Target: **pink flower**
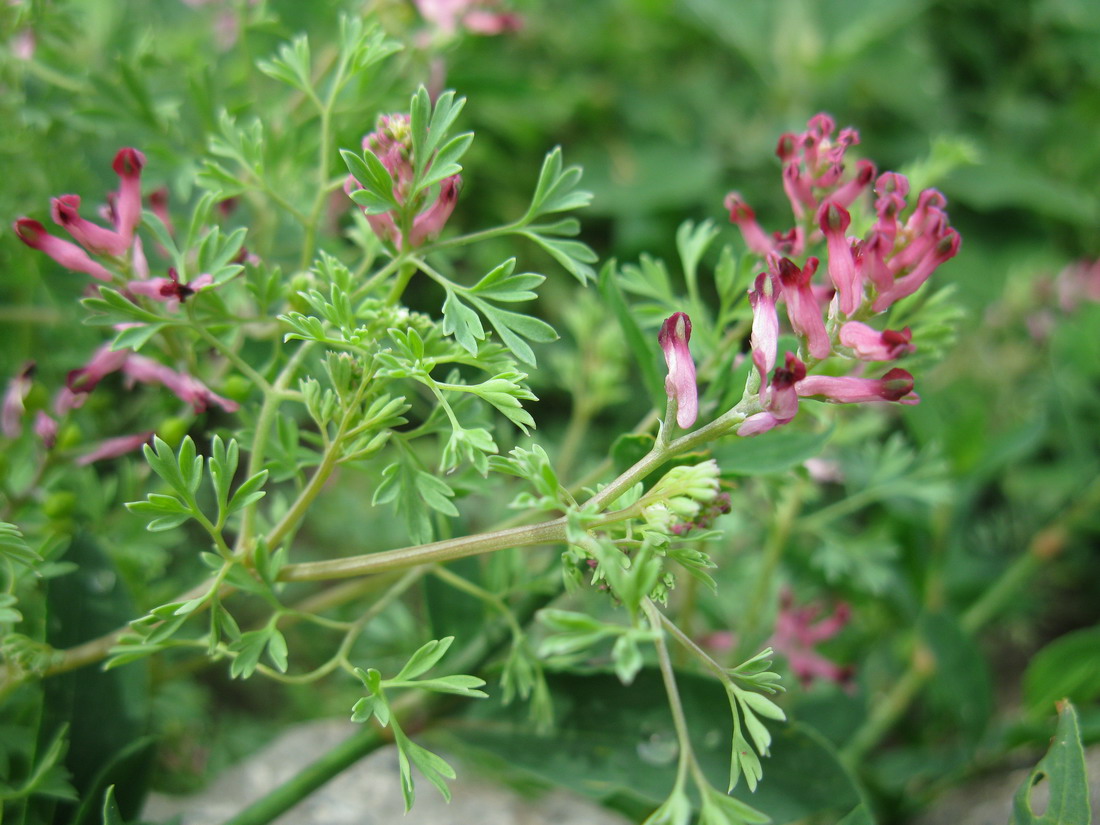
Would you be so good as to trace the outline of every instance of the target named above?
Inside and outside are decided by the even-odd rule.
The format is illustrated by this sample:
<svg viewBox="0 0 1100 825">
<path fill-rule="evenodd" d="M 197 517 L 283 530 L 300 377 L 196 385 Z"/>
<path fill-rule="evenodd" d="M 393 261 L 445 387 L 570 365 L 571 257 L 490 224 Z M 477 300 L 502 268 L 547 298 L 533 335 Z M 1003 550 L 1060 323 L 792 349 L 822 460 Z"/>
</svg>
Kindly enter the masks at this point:
<svg viewBox="0 0 1100 825">
<path fill-rule="evenodd" d="M 192 405 L 194 412 L 200 413 L 206 410 L 212 402 L 227 412 L 236 412 L 239 408 L 239 404 L 216 394 L 195 377 L 185 373 L 180 373 L 164 365 L 143 356 L 130 353 L 122 367 L 124 374 L 133 381 L 150 384 L 161 384 L 170 390 L 181 400 Z"/>
<path fill-rule="evenodd" d="M 122 256 L 130 245 L 130 241 L 117 232 L 99 226 L 81 217 L 79 213 L 81 198 L 77 195 L 63 195 L 51 200 L 51 215 L 55 223 L 65 228 L 74 239 L 89 252 L 99 255 Z"/>
<path fill-rule="evenodd" d="M 13 225 L 17 235 L 23 243 L 46 254 L 67 269 L 84 273 L 103 281 L 112 281 L 112 275 L 107 269 L 90 258 L 88 254 L 80 247 L 48 233 L 40 222 L 27 218 L 19 218 Z"/>
<path fill-rule="evenodd" d="M 961 243 L 961 238 L 956 230 L 944 226 L 943 231 L 939 233 L 934 245 L 930 247 L 911 270 L 896 278 L 891 286 L 879 294 L 872 304 L 872 311 L 881 313 L 895 302 L 916 292 L 930 276 L 934 270 L 957 254 Z M 895 262 L 889 261 L 892 267 Z"/>
<path fill-rule="evenodd" d="M 170 312 L 175 312 L 181 303 L 197 292 L 214 284 L 213 276 L 209 274 L 202 274 L 185 284 L 180 282 L 176 269 L 172 266 L 168 271 L 168 278 L 154 278 L 146 280 L 132 281 L 127 285 L 127 289 L 132 293 L 146 296 L 154 300 L 166 303 Z"/>
<path fill-rule="evenodd" d="M 146 443 L 153 434 L 152 430 L 147 432 L 121 436 L 104 440 L 95 445 L 93 449 L 76 459 L 76 465 L 85 466 L 94 462 L 121 456 L 140 448 Z"/>
<path fill-rule="evenodd" d="M 698 408 L 696 373 L 695 366 L 688 345 L 691 333 L 691 324 L 689 316 L 682 312 L 677 312 L 664 321 L 658 336 L 659 342 L 664 354 L 668 371 L 665 383 L 667 395 L 676 402 L 677 422 L 680 427 L 686 429 L 692 426 L 697 418 Z"/>
<path fill-rule="evenodd" d="M 66 387 L 73 394 L 86 394 L 91 392 L 105 376 L 121 369 L 130 355 L 130 351 L 125 349 L 119 350 L 112 350 L 110 344 L 104 344 L 96 350 L 89 362 L 83 367 L 69 372 L 66 381 Z M 82 401 L 72 406 L 81 406 Z"/>
<path fill-rule="evenodd" d="M 861 322 L 850 321 L 841 326 L 838 338 L 841 344 L 852 349 L 858 358 L 869 361 L 886 361 L 893 360 L 915 351 L 915 347 L 911 342 L 911 329 L 907 327 L 900 331 L 886 330 L 880 332 Z"/>
<path fill-rule="evenodd" d="M 817 214 L 817 220 L 826 239 L 828 250 L 828 274 L 838 293 L 840 311 L 846 315 L 853 315 L 862 303 L 863 295 L 861 283 L 851 248 L 845 234 L 850 224 L 850 214 L 831 199 L 823 203 Z"/>
<path fill-rule="evenodd" d="M 796 388 L 799 396 L 824 396 L 826 400 L 842 403 L 860 403 L 882 400 L 913 404 L 919 402 L 919 396 L 913 393 L 914 379 L 910 373 L 900 368 L 893 368 L 880 379 L 873 379 L 849 376 L 840 377 L 819 375 L 808 376 L 799 382 Z"/>
<path fill-rule="evenodd" d="M 51 200 L 51 213 L 55 222 L 66 229 L 81 246 L 76 245 L 53 236 L 46 232 L 42 224 L 28 218 L 19 218 L 14 225 L 16 233 L 24 243 L 47 254 L 64 267 L 91 275 L 99 280 L 112 281 L 112 273 L 91 258 L 88 253 L 120 258 L 134 245 L 136 228 L 141 219 L 140 173 L 145 161 L 143 154 L 132 148 L 123 148 L 116 155 L 112 166 L 121 179 L 118 194 L 109 193 L 106 213 L 115 230 L 108 229 L 84 219 L 79 212 L 81 198 L 76 195 L 63 195 Z M 134 255 L 141 254 L 138 248 Z"/>
<path fill-rule="evenodd" d="M 787 352 L 784 367 L 777 367 L 769 383 L 766 376 L 761 377 L 761 397 L 764 402 L 762 411 L 747 417 L 737 430 L 738 435 L 747 437 L 760 434 L 787 423 L 794 418 L 798 410 L 798 394 L 796 390 L 797 385 L 806 375 L 806 367 L 793 353 Z"/>
<path fill-rule="evenodd" d="M 874 166 L 865 161 L 858 163 L 856 177 L 847 183 L 843 182 L 844 156 L 849 147 L 859 142 L 859 134 L 853 129 L 843 129 L 834 139 L 835 121 L 826 114 L 821 113 L 811 118 L 802 134 L 784 134 L 780 139 L 776 153 L 783 163 L 782 182 L 796 219 L 800 220 L 808 213 L 812 214 L 827 196 L 840 206 L 849 205 L 866 188 L 874 174 Z"/>
<path fill-rule="evenodd" d="M 135 231 L 141 220 L 142 203 L 140 185 L 141 172 L 145 163 L 145 156 L 138 150 L 127 147 L 118 151 L 111 167 L 119 175 L 120 185 L 115 210 L 117 218 L 116 227 L 128 245 L 133 239 Z"/>
<path fill-rule="evenodd" d="M 42 410 L 38 410 L 35 419 L 34 430 L 47 449 L 52 449 L 56 441 L 58 430 L 58 425 L 56 420 Z"/>
<path fill-rule="evenodd" d="M 792 594 L 788 591 L 782 595 L 774 632 L 767 643 L 777 651 L 785 655 L 792 670 L 804 687 L 808 686 L 818 679 L 834 682 L 847 687 L 853 678 L 853 669 L 849 666 L 840 666 L 824 657 L 814 649 L 818 644 L 836 636 L 847 624 L 851 615 L 850 607 L 844 603 L 838 604 L 831 615 L 818 619 L 821 609 L 817 603 L 798 608 L 794 606 Z"/>
<path fill-rule="evenodd" d="M 794 331 L 806 338 L 809 354 L 814 358 L 820 360 L 827 358 L 832 349 L 822 314 L 822 308 L 813 292 L 811 282 L 818 265 L 818 258 L 809 257 L 801 270 L 791 259 L 773 257 L 769 259 L 769 267 L 777 275 L 786 304 L 788 317 Z"/>
<path fill-rule="evenodd" d="M 845 207 L 850 206 L 867 188 L 875 177 L 876 169 L 874 164 L 868 160 L 859 160 L 856 165 L 857 169 L 856 176 L 840 186 L 831 194 L 829 199 L 834 203 Z"/>
<path fill-rule="evenodd" d="M 776 291 L 775 278 L 769 273 L 759 273 L 749 294 L 749 300 L 753 313 L 753 320 L 750 341 L 753 360 L 761 375 L 762 387 L 767 375 L 774 367 L 777 355 L 779 325 L 776 307 Z"/>
<path fill-rule="evenodd" d="M 736 224 L 741 232 L 747 246 L 751 251 L 763 257 L 772 252 L 774 248 L 774 244 L 757 222 L 754 210 L 746 203 L 737 192 L 730 192 L 726 197 L 724 205 L 729 212 L 730 222 Z"/>
<path fill-rule="evenodd" d="M 446 35 L 454 34 L 460 24 L 468 31 L 475 34 L 494 35 L 504 32 L 518 30 L 521 26 L 521 20 L 517 15 L 508 13 L 491 11 L 497 4 L 487 0 L 414 0 L 422 17 Z"/>
<path fill-rule="evenodd" d="M 9 382 L 5 392 L 0 410 L 0 433 L 9 438 L 18 438 L 22 431 L 22 419 L 25 412 L 24 402 L 31 390 L 35 368 L 35 363 L 31 360 Z"/>
</svg>

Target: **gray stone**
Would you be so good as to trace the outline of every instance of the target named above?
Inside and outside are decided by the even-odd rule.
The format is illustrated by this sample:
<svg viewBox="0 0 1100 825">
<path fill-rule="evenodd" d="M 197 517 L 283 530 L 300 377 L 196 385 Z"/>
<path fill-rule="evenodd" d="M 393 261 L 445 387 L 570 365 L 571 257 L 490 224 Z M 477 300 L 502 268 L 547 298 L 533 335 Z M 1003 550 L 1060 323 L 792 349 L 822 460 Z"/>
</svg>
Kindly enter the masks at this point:
<svg viewBox="0 0 1100 825">
<path fill-rule="evenodd" d="M 581 797 L 558 789 L 532 799 L 463 770 L 458 764 L 459 779 L 451 783 L 453 798 L 448 805 L 428 782 L 417 776 L 417 798 L 412 812 L 404 815 L 396 752 L 391 745 L 358 762 L 276 820 L 276 825 L 445 825 L 472 825 L 626 825 L 627 820 Z M 218 825 L 264 795 L 360 728 L 343 720 L 326 720 L 295 726 L 245 762 L 229 770 L 198 795 L 183 797 L 151 794 L 143 815 L 149 821 L 163 821 L 182 814 L 182 825 Z"/>
</svg>

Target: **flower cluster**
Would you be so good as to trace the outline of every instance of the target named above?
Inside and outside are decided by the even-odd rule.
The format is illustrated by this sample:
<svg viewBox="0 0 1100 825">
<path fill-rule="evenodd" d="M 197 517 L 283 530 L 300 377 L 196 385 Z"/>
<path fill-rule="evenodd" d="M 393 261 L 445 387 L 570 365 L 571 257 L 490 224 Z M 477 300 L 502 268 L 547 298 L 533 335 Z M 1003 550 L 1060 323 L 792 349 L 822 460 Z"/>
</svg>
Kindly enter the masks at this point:
<svg viewBox="0 0 1100 825">
<path fill-rule="evenodd" d="M 214 404 L 227 412 L 237 412 L 240 404 L 215 393 L 198 379 L 187 373 L 179 372 L 154 360 L 126 349 L 113 350 L 106 343 L 96 351 L 86 365 L 69 372 L 65 385 L 55 396 L 52 406 L 52 416 L 43 409 L 36 412 L 34 429 L 47 448 L 53 448 L 58 432 L 58 420 L 84 404 L 88 396 L 105 377 L 118 371 L 123 374 L 129 387 L 138 384 L 162 385 L 182 401 L 191 405 L 193 412 L 202 413 Z M 9 382 L 2 404 L 2 434 L 10 438 L 18 437 L 22 430 L 22 418 L 26 413 L 24 402 L 31 388 L 35 365 L 31 363 Z M 97 445 L 76 462 L 82 464 L 119 455 L 139 447 L 149 439 L 151 431 L 109 439 Z"/>
<path fill-rule="evenodd" d="M 419 246 L 440 233 L 453 211 L 457 199 L 461 176 L 456 174 L 445 178 L 440 182 L 437 196 L 431 204 L 415 203 L 411 205 L 412 217 L 407 227 L 398 225 L 402 216 L 395 215 L 396 209 L 375 215 L 364 209 L 367 222 L 378 237 L 391 243 L 399 249 Z M 375 131 L 363 137 L 362 146 L 377 157 L 393 179 L 393 194 L 396 201 L 404 207 L 408 202 L 415 175 L 412 160 L 412 138 L 409 114 L 392 114 L 379 116 Z M 344 190 L 348 194 L 365 187 L 353 176 L 349 175 L 345 182 Z"/>
<path fill-rule="evenodd" d="M 943 195 L 932 188 L 922 191 L 907 218 L 909 186 L 906 177 L 889 171 L 877 177 L 873 163 L 859 160 L 854 176 L 846 177 L 845 152 L 860 140 L 857 131 L 843 128 L 834 138 L 835 123 L 825 114 L 812 117 L 805 133 L 782 135 L 776 152 L 783 163 L 783 184 L 797 224 L 788 231 L 768 234 L 760 226 L 751 208 L 736 191 L 725 198 L 731 221 L 738 226 L 749 249 L 765 258 L 767 270 L 759 274 L 748 294 L 754 315 L 750 343 L 759 381 L 759 411 L 748 416 L 738 431 L 743 436 L 763 433 L 794 418 L 800 397 L 816 396 L 842 404 L 882 400 L 916 403 L 912 374 L 895 366 L 880 377 L 809 375 L 807 370 L 835 353 L 858 362 L 890 362 L 914 351 L 910 330 L 878 330 L 864 322 L 916 291 L 938 266 L 957 254 L 961 237 L 949 224 Z M 873 183 L 875 223 L 863 237 L 850 237 L 851 216 L 848 209 Z M 778 363 L 779 304 L 793 332 L 803 341 L 802 357 L 789 353 Z M 809 248 L 825 245 L 826 265 L 816 256 L 804 257 Z M 820 270 L 828 277 L 814 281 Z"/>
<path fill-rule="evenodd" d="M 767 644 L 786 656 L 790 667 L 803 686 L 808 686 L 817 679 L 830 681 L 845 687 L 850 687 L 854 673 L 852 666 L 841 666 L 826 658 L 815 650 L 816 645 L 837 635 L 847 624 L 851 615 L 851 608 L 845 603 L 839 604 L 829 616 L 819 618 L 821 607 L 817 604 L 795 606 L 793 595 L 788 590 L 782 594 L 773 635 Z"/>
<path fill-rule="evenodd" d="M 168 304 L 169 311 L 175 311 L 182 302 L 199 290 L 214 285 L 213 275 L 201 274 L 187 283 L 181 283 L 176 268 L 168 268 L 168 277 L 151 277 L 142 242 L 136 231 L 141 221 L 142 202 L 141 187 L 141 172 L 145 164 L 145 156 L 134 148 L 123 148 L 116 155 L 112 166 L 120 180 L 119 191 L 108 193 L 103 215 L 110 228 L 89 221 L 80 215 L 81 197 L 72 193 L 51 199 L 51 215 L 55 223 L 65 229 L 77 243 L 49 234 L 39 221 L 22 216 L 13 223 L 16 234 L 25 244 L 44 253 L 66 268 L 109 283 L 115 280 L 112 270 L 95 258 L 102 258 L 111 268 L 128 274 L 123 290 L 130 298 L 139 295 Z M 159 189 L 149 195 L 150 209 L 168 225 L 165 190 Z"/>
<path fill-rule="evenodd" d="M 67 193 L 51 200 L 51 215 L 55 223 L 65 229 L 77 244 L 49 234 L 39 221 L 24 217 L 15 220 L 14 229 L 19 238 L 30 247 L 43 252 L 68 269 L 86 274 L 106 282 L 114 280 L 111 271 L 90 256 L 109 258 L 110 262 L 137 273 L 148 272 L 148 267 L 136 230 L 141 220 L 141 171 L 145 163 L 145 156 L 134 148 L 123 148 L 116 155 L 112 166 L 120 180 L 119 191 L 109 193 L 104 215 L 112 228 L 103 227 L 82 217 L 80 213 L 81 197 Z"/>
<path fill-rule="evenodd" d="M 513 13 L 494 10 L 500 5 L 492 0 L 414 0 L 417 8 L 422 17 L 443 34 L 449 36 L 454 34 L 460 26 L 470 33 L 482 35 L 495 35 L 519 29 L 521 25 L 521 18 Z"/>
</svg>

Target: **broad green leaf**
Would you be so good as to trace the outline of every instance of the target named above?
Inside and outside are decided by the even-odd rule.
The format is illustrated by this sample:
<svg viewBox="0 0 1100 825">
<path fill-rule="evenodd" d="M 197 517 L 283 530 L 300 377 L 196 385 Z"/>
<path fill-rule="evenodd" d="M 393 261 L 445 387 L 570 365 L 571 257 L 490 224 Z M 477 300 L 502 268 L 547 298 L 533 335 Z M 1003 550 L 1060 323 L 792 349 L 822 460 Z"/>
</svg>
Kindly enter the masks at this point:
<svg viewBox="0 0 1100 825">
<path fill-rule="evenodd" d="M 1056 731 L 1048 752 L 1039 762 L 1014 797 L 1011 825 L 1091 825 L 1091 815 L 1087 772 L 1076 710 L 1068 701 L 1061 704 Z M 1043 813 L 1035 814 L 1031 798 L 1035 788 L 1042 781 L 1046 781 L 1049 791 L 1049 799 Z"/>
<path fill-rule="evenodd" d="M 655 669 L 642 669 L 630 687 L 624 687 L 613 674 L 580 675 L 547 673 L 555 709 L 556 731 L 553 748 L 547 748 L 544 740 L 530 731 L 523 707 L 503 705 L 498 695 L 469 706 L 465 714 L 470 724 L 463 729 L 463 742 L 490 752 L 514 768 L 527 771 L 544 780 L 604 801 L 629 799 L 652 807 L 661 804 L 674 785 L 676 770 L 675 734 L 660 675 Z M 733 797 L 768 815 L 776 825 L 810 819 L 830 822 L 859 803 L 859 794 L 830 744 L 804 724 L 777 725 L 764 780 L 753 795 L 744 787 L 734 791 Z M 677 679 L 696 756 L 710 783 L 724 787 L 728 777 L 731 739 L 725 701 L 723 687 L 710 678 L 678 672 Z"/>
<path fill-rule="evenodd" d="M 1052 711 L 1057 700 L 1065 698 L 1084 706 L 1100 695 L 1100 658 L 1095 654 L 1100 648 L 1100 627 L 1092 627 L 1065 634 L 1047 645 L 1032 657 L 1024 676 L 1023 685 L 1025 700 L 1030 712 L 1045 715 Z"/>
</svg>

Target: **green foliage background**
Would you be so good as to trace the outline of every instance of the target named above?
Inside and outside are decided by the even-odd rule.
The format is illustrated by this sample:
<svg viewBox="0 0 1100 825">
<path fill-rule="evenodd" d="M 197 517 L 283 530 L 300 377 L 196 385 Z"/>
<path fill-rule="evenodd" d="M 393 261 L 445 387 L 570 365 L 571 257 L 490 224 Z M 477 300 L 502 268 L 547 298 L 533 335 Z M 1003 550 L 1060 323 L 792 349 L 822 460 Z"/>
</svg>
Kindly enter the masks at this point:
<svg viewBox="0 0 1100 825">
<path fill-rule="evenodd" d="M 773 148 L 780 132 L 799 130 L 819 110 L 860 129 L 864 155 L 943 191 L 964 241 L 961 255 L 935 275 L 938 285 L 952 284 L 961 322 L 943 361 L 917 375 L 922 403 L 897 415 L 796 435 L 803 439 L 719 462 L 732 478 L 746 461 L 767 472 L 738 493 L 767 511 L 795 475 L 797 523 L 783 567 L 795 589 L 853 602 L 856 622 L 827 649 L 860 673 L 857 694 L 823 688 L 793 696 L 789 714 L 814 728 L 784 757 L 792 761 L 845 745 L 865 720 L 868 706 L 923 649 L 939 662 L 890 740 L 860 771 L 883 822 L 910 815 L 944 786 L 1022 746 L 1045 742 L 1054 720 L 1054 699 L 1076 699 L 1086 741 L 1100 733 L 1100 672 L 1095 645 L 1100 566 L 1095 550 L 1100 519 L 1100 303 L 1061 309 L 1051 297 L 1054 276 L 1070 261 L 1100 257 L 1100 14 L 1091 0 L 836 0 L 562 0 L 516 4 L 525 21 L 519 33 L 497 37 L 458 36 L 432 51 L 415 45 L 423 24 L 404 1 L 225 3 L 245 21 L 231 47 L 218 46 L 216 3 L 55 1 L 6 4 L 0 11 L 0 226 L 0 376 L 10 376 L 33 357 L 44 384 L 58 386 L 101 340 L 97 329 L 76 324 L 84 281 L 23 246 L 7 228 L 21 214 L 46 221 L 50 195 L 81 192 L 89 203 L 114 185 L 109 160 L 121 145 L 139 146 L 148 157 L 146 189 L 167 184 L 174 205 L 188 204 L 221 109 L 246 118 L 273 82 L 252 67 L 295 34 L 307 31 L 320 61 L 335 34 L 337 13 L 374 14 L 389 33 L 412 44 L 346 100 L 336 122 L 336 144 L 356 148 L 378 113 L 402 109 L 416 84 L 439 78 L 470 100 L 461 127 L 476 131 L 452 228 L 464 232 L 523 211 L 546 148 L 559 143 L 595 196 L 581 235 L 604 259 L 634 260 L 644 252 L 674 261 L 676 229 L 684 219 L 725 221 L 721 198 L 733 188 L 746 194 L 769 229 L 787 221 Z M 199 770 L 159 768 L 160 784 L 188 788 L 270 735 L 279 721 L 343 710 L 344 696 L 240 686 L 210 677 L 208 681 L 164 679 L 152 700 L 160 734 L 184 754 L 212 735 L 217 745 Z M 104 491 L 89 477 L 59 491 L 52 518 L 96 528 L 109 555 L 143 607 L 169 599 L 195 571 L 143 532 L 109 506 L 115 494 L 130 501 L 139 482 L 123 470 Z M 608 404 L 599 410 L 583 443 L 601 453 L 645 412 L 618 386 L 640 380 L 616 343 L 585 341 L 572 278 L 553 278 L 546 283 L 539 312 L 569 334 L 561 348 L 598 351 Z M 701 615 L 717 628 L 745 621 L 739 582 L 751 576 L 766 524 L 736 522 L 718 599 L 702 600 Z M 311 185 L 294 177 L 294 157 L 311 149 L 292 108 L 264 113 L 272 177 L 290 193 Z M 248 244 L 294 272 L 301 238 L 284 220 L 244 200 L 231 222 L 250 227 Z M 570 362 L 545 348 L 548 371 L 532 375 L 540 431 L 561 435 L 570 403 L 559 378 Z M 419 614 L 394 610 L 370 627 L 370 643 L 394 656 L 416 644 Z M 309 539 L 321 547 L 334 538 L 353 501 L 323 500 Z M 815 488 L 797 466 L 820 449 L 843 469 L 843 483 Z M 454 598 L 450 615 L 428 615 L 442 633 L 480 622 L 479 607 Z M 982 599 L 1027 552 L 1039 560 L 996 606 Z M 562 695 L 611 695 L 618 683 L 578 688 L 563 675 Z M 31 30 L 37 43 L 32 61 L 16 54 L 17 37 Z M 483 249 L 485 271 L 509 253 L 504 241 Z M 531 768 L 549 781 L 576 781 L 557 765 Z M 631 811 L 661 797 L 650 789 L 619 806 Z M 507 758 L 519 739 L 479 743 Z M 90 408 L 102 423 L 115 415 L 108 398 Z M 173 416 L 168 406 L 142 412 L 164 426 Z M 430 308 L 437 296 L 425 290 L 410 299 Z M 136 691 L 132 675 L 105 690 Z M 231 734 L 218 732 L 217 718 L 232 718 Z M 344 242 L 335 230 L 323 243 L 337 249 Z M 349 226 L 342 208 L 333 230 Z M 721 241 L 741 242 L 730 226 Z"/>
</svg>

